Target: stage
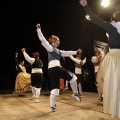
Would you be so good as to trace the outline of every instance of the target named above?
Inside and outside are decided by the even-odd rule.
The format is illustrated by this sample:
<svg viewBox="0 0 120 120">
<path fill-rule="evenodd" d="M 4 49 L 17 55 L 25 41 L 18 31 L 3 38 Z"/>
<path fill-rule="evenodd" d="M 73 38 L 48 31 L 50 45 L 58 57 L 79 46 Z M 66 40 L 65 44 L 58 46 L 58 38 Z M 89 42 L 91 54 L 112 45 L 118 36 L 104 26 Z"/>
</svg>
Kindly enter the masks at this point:
<svg viewBox="0 0 120 120">
<path fill-rule="evenodd" d="M 98 97 L 98 94 L 93 92 L 83 92 L 83 94 L 82 101 L 80 102 L 76 101 L 71 95 L 72 95 L 72 91 L 70 90 L 66 90 L 68 91 L 61 91 L 59 96 L 57 98 L 56 105 L 58 110 L 56 111 L 58 112 L 52 112 L 51 114 L 50 110 L 49 99 L 50 91 L 42 91 L 41 94 L 40 99 L 40 103 L 35 103 L 35 98 L 32 98 L 31 96 L 31 92 L 25 93 L 24 96 L 20 97 L 16 95 L 18 94 L 1 94 L 0 97 L 0 120 L 120 120 L 120 119 L 114 118 L 110 118 L 112 117 L 108 114 L 103 113 L 103 103 L 97 101 Z"/>
</svg>

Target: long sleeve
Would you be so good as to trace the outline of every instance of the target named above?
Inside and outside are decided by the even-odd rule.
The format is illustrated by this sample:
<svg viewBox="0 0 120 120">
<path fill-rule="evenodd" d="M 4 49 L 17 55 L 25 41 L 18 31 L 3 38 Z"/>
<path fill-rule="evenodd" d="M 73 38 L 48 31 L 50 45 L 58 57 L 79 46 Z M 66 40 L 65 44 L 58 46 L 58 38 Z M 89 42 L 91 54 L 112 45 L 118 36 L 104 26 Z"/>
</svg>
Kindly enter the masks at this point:
<svg viewBox="0 0 120 120">
<path fill-rule="evenodd" d="M 22 70 L 19 65 L 18 63 L 18 59 L 16 55 L 15 58 L 16 70 L 19 72 L 17 73 L 22 72 Z"/>
<path fill-rule="evenodd" d="M 77 51 L 70 51 L 58 50 L 61 52 L 61 56 L 65 56 L 68 57 L 66 56 L 76 55 L 77 53 Z"/>
<path fill-rule="evenodd" d="M 82 64 L 83 66 L 86 62 L 86 57 L 83 61 L 82 59 Z"/>
<path fill-rule="evenodd" d="M 46 50 L 50 52 L 54 51 L 53 50 L 53 48 L 45 38 L 41 31 L 41 29 L 37 29 L 37 33 L 40 41 L 41 41 L 41 43 Z"/>
<path fill-rule="evenodd" d="M 80 64 L 81 62 L 82 61 L 75 58 L 71 55 L 70 57 L 72 61 L 73 60 L 75 63 Z"/>
<path fill-rule="evenodd" d="M 20 66 L 18 64 L 18 60 L 16 55 L 15 58 L 15 62 L 16 66 Z"/>
<path fill-rule="evenodd" d="M 109 33 L 113 32 L 112 29 L 113 31 L 113 26 L 108 22 L 103 20 L 96 15 L 92 12 L 88 5 L 87 4 L 84 8 L 84 9 L 88 15 L 89 15 L 92 22 L 101 27 L 107 31 Z"/>
<path fill-rule="evenodd" d="M 26 60 L 31 64 L 33 64 L 35 60 L 35 58 L 31 58 L 24 50 L 23 54 Z"/>
</svg>

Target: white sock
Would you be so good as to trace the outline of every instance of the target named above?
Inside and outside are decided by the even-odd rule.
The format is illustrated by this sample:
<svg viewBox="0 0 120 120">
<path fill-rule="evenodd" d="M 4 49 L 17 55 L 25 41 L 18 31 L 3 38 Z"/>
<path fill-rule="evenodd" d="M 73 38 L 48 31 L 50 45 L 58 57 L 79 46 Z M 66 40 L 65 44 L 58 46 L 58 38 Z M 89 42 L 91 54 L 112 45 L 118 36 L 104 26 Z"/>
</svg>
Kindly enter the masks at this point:
<svg viewBox="0 0 120 120">
<path fill-rule="evenodd" d="M 35 91 L 35 87 L 32 87 L 32 95 L 35 95 L 36 89 Z"/>
<path fill-rule="evenodd" d="M 50 107 L 55 107 L 56 97 L 56 95 L 52 94 L 50 94 Z"/>
<path fill-rule="evenodd" d="M 36 88 L 36 99 L 38 99 L 40 95 L 40 91 L 41 89 L 40 88 Z"/>
<path fill-rule="evenodd" d="M 71 83 L 70 81 L 70 85 L 72 89 L 73 93 L 78 93 L 77 82 L 75 81 Z"/>
<path fill-rule="evenodd" d="M 80 95 L 82 95 L 82 88 L 80 83 L 78 86 L 78 87 Z"/>
<path fill-rule="evenodd" d="M 68 87 L 68 81 L 66 79 L 66 87 Z"/>
</svg>

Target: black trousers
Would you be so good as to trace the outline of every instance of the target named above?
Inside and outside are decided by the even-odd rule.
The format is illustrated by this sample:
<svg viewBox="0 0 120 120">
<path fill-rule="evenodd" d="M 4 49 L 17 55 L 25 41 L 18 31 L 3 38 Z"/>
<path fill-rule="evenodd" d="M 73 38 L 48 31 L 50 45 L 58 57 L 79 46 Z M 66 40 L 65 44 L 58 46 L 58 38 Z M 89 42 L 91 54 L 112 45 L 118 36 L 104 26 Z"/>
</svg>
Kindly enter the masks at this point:
<svg viewBox="0 0 120 120">
<path fill-rule="evenodd" d="M 82 80 L 82 74 L 76 74 L 77 78 L 77 85 L 81 84 Z"/>
<path fill-rule="evenodd" d="M 60 78 L 70 81 L 71 80 L 73 75 L 75 74 L 63 68 L 58 66 L 58 67 L 49 68 L 48 71 L 49 76 L 51 81 L 51 88 L 54 89 L 60 89 L 60 84 L 59 81 L 60 83 Z"/>
</svg>

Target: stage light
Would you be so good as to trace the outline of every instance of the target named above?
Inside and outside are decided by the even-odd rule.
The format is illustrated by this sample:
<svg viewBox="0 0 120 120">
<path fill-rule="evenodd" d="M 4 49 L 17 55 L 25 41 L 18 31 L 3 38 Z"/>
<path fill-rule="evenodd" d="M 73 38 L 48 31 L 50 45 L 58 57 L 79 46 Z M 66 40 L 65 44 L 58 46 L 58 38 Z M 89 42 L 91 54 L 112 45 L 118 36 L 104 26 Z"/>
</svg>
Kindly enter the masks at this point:
<svg viewBox="0 0 120 120">
<path fill-rule="evenodd" d="M 89 15 L 86 15 L 86 19 L 89 20 L 91 20 Z"/>
<path fill-rule="evenodd" d="M 110 0 L 102 0 L 101 4 L 102 8 L 103 6 L 104 8 L 109 6 L 110 2 Z"/>
</svg>

